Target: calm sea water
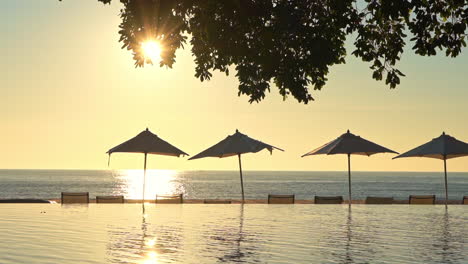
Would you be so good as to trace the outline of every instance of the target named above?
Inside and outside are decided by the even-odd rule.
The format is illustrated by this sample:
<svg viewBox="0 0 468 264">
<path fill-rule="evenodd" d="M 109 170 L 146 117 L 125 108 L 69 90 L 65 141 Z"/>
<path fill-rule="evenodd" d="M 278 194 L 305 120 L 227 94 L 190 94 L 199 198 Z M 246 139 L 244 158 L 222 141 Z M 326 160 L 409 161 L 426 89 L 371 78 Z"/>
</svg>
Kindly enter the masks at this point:
<svg viewBox="0 0 468 264">
<path fill-rule="evenodd" d="M 142 170 L 0 170 L 0 198 L 58 198 L 61 191 L 74 192 L 90 192 L 91 197 L 98 195 L 123 195 L 127 198 L 142 198 Z M 296 199 L 312 199 L 316 195 L 340 195 L 347 196 L 347 172 L 314 172 L 280 171 L 245 171 L 244 176 L 244 186 L 247 199 L 265 199 L 269 193 L 280 194 L 296 194 Z M 240 198 L 240 183 L 238 171 L 188 171 L 150 170 L 147 175 L 145 199 L 153 198 L 157 194 L 183 193 L 186 199 L 213 199 L 217 198 L 236 199 Z M 353 198 L 362 199 L 368 196 L 392 196 L 396 199 L 407 199 L 410 194 L 435 194 L 439 198 L 444 198 L 444 178 L 442 172 L 353 172 L 352 179 Z M 449 173 L 449 198 L 459 200 L 464 195 L 468 195 L 468 173 Z"/>
<path fill-rule="evenodd" d="M 32 263 L 39 264 L 59 263 L 64 264 L 100 264 L 104 263 L 151 264 L 174 263 L 245 263 L 300 264 L 304 263 L 347 264 L 369 263 L 384 264 L 468 264 L 468 207 L 461 205 L 452 205 L 446 211 L 443 205 L 428 206 L 394 205 L 385 206 L 354 205 L 350 211 L 346 205 L 319 205 L 309 204 L 283 205 L 249 204 L 215 205 L 193 204 L 163 205 L 148 204 L 144 215 L 139 204 L 109 204 L 69 205 L 63 206 L 56 204 L 2 204 L 0 208 L 0 264 Z"/>
</svg>

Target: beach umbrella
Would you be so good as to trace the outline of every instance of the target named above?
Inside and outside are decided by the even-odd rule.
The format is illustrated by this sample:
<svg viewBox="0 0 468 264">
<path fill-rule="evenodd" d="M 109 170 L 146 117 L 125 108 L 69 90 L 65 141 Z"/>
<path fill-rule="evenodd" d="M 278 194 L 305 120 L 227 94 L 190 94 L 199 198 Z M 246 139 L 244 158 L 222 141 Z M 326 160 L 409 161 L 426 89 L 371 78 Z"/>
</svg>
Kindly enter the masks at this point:
<svg viewBox="0 0 468 264">
<path fill-rule="evenodd" d="M 144 165 L 143 188 L 143 202 L 145 197 L 146 168 L 147 160 L 147 155 L 150 154 L 172 156 L 178 157 L 188 155 L 188 154 L 160 138 L 147 129 L 143 131 L 136 136 L 109 150 L 107 152 L 109 155 L 109 163 L 110 161 L 110 155 L 117 152 L 124 153 L 140 153 L 144 154 Z"/>
<path fill-rule="evenodd" d="M 214 157 L 223 158 L 233 156 L 238 156 L 239 164 L 240 178 L 242 197 L 242 202 L 244 202 L 244 196 L 243 179 L 241 159 L 241 155 L 247 153 L 256 153 L 264 149 L 269 150 L 271 154 L 274 149 L 285 151 L 284 150 L 251 138 L 246 135 L 241 133 L 237 130 L 233 135 L 230 135 L 223 140 L 209 148 L 194 156 L 188 160 L 191 160 L 208 157 Z"/>
<path fill-rule="evenodd" d="M 448 135 L 443 132 L 442 135 L 420 146 L 406 152 L 392 159 L 410 157 L 423 157 L 439 159 L 443 160 L 444 162 L 445 184 L 446 206 L 448 201 L 448 192 L 447 169 L 446 160 L 459 157 L 468 156 L 468 143 L 460 141 L 455 138 Z"/>
<path fill-rule="evenodd" d="M 323 154 L 327 155 L 342 154 L 347 154 L 348 158 L 348 175 L 349 187 L 348 185 L 349 193 L 349 204 L 351 204 L 351 160 L 350 158 L 352 154 L 357 155 L 363 155 L 370 156 L 374 154 L 381 153 L 394 153 L 399 154 L 392 150 L 391 150 L 353 134 L 349 130 L 336 139 L 322 146 L 301 156 L 303 157 L 313 155 L 318 155 Z"/>
</svg>

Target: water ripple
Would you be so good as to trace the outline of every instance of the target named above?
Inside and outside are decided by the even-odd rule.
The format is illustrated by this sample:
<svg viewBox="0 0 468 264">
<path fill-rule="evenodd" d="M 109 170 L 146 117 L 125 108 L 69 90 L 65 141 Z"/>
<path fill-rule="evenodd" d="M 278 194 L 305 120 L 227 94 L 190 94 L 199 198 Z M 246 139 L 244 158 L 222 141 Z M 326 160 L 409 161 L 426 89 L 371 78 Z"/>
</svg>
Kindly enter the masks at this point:
<svg viewBox="0 0 468 264">
<path fill-rule="evenodd" d="M 10 205 L 0 205 L 0 264 L 25 263 L 133 263 L 322 263 L 398 263 L 405 264 L 422 263 L 427 264 L 444 263 L 457 264 L 468 263 L 467 242 L 468 206 L 450 206 L 448 210 L 441 206 L 415 206 L 403 205 L 381 206 L 355 205 L 352 209 L 341 205 L 206 205 L 201 204 L 179 205 L 147 205 L 146 214 L 142 215 L 140 204 L 72 206 L 20 204 Z"/>
</svg>

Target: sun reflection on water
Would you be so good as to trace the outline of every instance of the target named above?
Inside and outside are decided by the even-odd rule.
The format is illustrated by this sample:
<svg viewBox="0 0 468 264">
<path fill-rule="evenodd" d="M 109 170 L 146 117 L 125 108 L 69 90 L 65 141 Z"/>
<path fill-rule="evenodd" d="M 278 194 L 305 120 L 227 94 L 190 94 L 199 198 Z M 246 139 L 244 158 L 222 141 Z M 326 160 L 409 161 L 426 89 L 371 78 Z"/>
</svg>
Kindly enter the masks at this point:
<svg viewBox="0 0 468 264">
<path fill-rule="evenodd" d="M 145 245 L 149 247 L 153 247 L 156 243 L 156 239 L 150 239 L 146 241 L 145 244 Z"/>
<path fill-rule="evenodd" d="M 150 251 L 149 253 L 148 251 L 146 258 L 140 263 L 145 264 L 157 264 L 158 262 L 158 256 L 156 252 L 154 251 Z"/>
<path fill-rule="evenodd" d="M 158 193 L 159 195 L 170 194 L 175 194 L 184 193 L 183 187 L 178 185 L 177 180 L 178 176 L 178 172 L 174 170 L 147 170 L 146 176 L 145 193 L 145 199 L 154 199 Z M 125 198 L 134 199 L 142 199 L 143 193 L 143 182 L 144 170 L 123 170 L 118 173 L 119 177 L 122 182 L 120 189 L 120 193 L 125 194 Z"/>
</svg>

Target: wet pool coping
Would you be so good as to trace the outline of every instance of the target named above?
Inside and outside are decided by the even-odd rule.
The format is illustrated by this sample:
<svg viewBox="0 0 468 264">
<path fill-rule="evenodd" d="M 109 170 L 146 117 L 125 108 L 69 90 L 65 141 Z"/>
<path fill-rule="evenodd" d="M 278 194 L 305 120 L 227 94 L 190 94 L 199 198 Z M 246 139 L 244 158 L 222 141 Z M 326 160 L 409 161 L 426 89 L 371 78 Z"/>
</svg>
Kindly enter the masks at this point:
<svg viewBox="0 0 468 264">
<path fill-rule="evenodd" d="M 246 199 L 244 203 L 247 204 L 268 204 L 268 199 Z M 204 199 L 184 199 L 183 204 L 204 204 Z M 237 199 L 210 199 L 208 200 L 231 201 L 231 204 L 241 204 L 243 200 Z M 295 204 L 314 204 L 314 200 L 295 200 Z M 138 203 L 142 203 L 142 199 L 125 199 L 125 203 L 132 204 Z M 458 200 L 449 200 L 448 204 L 454 205 L 458 205 L 462 204 L 462 199 Z M 407 204 L 410 202 L 406 199 L 407 200 L 394 200 L 392 204 Z M 352 204 L 366 204 L 364 200 L 352 200 Z M 60 203 L 60 198 L 54 198 L 45 200 L 55 203 Z M 445 204 L 445 200 L 441 199 L 442 200 L 436 200 L 436 205 L 441 205 Z M 146 203 L 154 204 L 156 203 L 154 199 L 148 200 L 143 201 Z M 90 199 L 88 203 L 96 203 L 96 199 Z M 24 203 L 28 203 L 27 200 L 40 200 L 38 199 L 25 199 Z M 349 204 L 347 200 L 344 200 L 343 205 Z M 380 205 L 386 205 L 385 203 Z M 30 203 L 35 203 L 34 201 Z"/>
</svg>

